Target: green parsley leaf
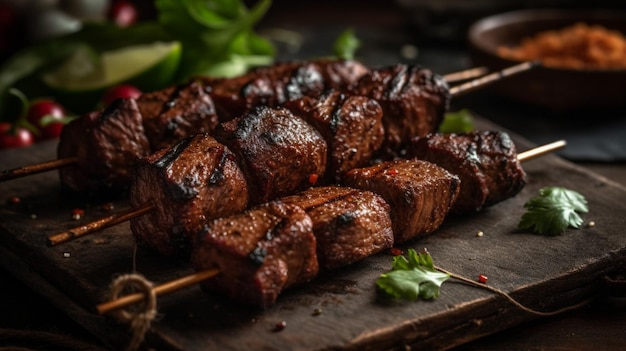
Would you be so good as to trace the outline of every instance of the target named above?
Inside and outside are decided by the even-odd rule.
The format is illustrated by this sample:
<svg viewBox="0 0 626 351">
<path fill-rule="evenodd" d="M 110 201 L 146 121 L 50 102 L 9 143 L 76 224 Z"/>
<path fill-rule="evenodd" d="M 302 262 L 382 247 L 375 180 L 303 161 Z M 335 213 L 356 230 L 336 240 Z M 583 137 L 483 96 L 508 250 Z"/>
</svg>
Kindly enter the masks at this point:
<svg viewBox="0 0 626 351">
<path fill-rule="evenodd" d="M 553 235 L 558 235 L 562 233 L 569 227 L 578 228 L 582 225 L 583 221 L 579 214 L 588 212 L 587 202 L 583 195 L 577 192 L 561 187 L 547 187 L 539 190 L 539 195 L 530 199 L 523 205 L 527 210 L 522 216 L 517 228 L 533 231 L 538 234 Z"/>
<path fill-rule="evenodd" d="M 354 58 L 356 50 L 360 47 L 360 41 L 355 35 L 352 29 L 347 29 L 335 40 L 334 46 L 335 56 L 340 59 L 350 60 Z"/>
<path fill-rule="evenodd" d="M 470 132 L 474 130 L 474 124 L 471 112 L 466 109 L 462 109 L 456 112 L 449 112 L 445 114 L 444 119 L 441 124 L 439 128 L 439 132 L 444 134 L 455 133 L 465 133 Z"/>
<path fill-rule="evenodd" d="M 438 271 L 434 268 L 432 258 L 428 252 L 424 251 L 418 254 L 414 249 L 408 249 L 408 259 L 401 255 L 395 256 L 393 260 L 393 267 L 391 271 L 383 274 L 375 281 L 378 287 L 388 294 L 396 298 L 402 298 L 410 300 L 416 300 L 420 297 L 427 300 L 439 297 L 441 284 L 450 277 L 449 275 Z"/>
</svg>

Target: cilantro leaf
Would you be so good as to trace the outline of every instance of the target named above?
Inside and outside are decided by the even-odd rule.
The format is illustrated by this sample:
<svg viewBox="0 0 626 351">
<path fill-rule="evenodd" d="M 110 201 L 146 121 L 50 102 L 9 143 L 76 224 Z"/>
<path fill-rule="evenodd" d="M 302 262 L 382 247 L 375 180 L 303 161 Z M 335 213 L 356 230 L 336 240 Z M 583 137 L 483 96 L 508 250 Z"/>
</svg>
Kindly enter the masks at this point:
<svg viewBox="0 0 626 351">
<path fill-rule="evenodd" d="M 582 225 L 583 221 L 579 214 L 588 212 L 587 200 L 580 194 L 574 191 L 560 187 L 547 187 L 539 190 L 539 195 L 528 200 L 524 205 L 527 210 L 522 216 L 518 226 L 519 229 L 530 230 L 535 233 L 549 235 L 558 235 L 562 233 L 569 227 L 578 228 Z"/>
<path fill-rule="evenodd" d="M 340 59 L 350 60 L 354 58 L 356 50 L 360 47 L 360 41 L 355 35 L 352 29 L 347 29 L 335 40 L 334 46 L 335 56 Z"/>
<path fill-rule="evenodd" d="M 392 271 L 380 275 L 376 282 L 379 288 L 388 294 L 396 298 L 402 298 L 410 300 L 416 300 L 420 297 L 427 300 L 439 297 L 441 284 L 450 277 L 448 274 L 437 271 L 434 267 L 432 258 L 428 252 L 424 251 L 418 254 L 414 249 L 408 249 L 408 259 L 401 255 L 394 257 Z"/>
<path fill-rule="evenodd" d="M 463 133 L 470 132 L 474 130 L 474 124 L 472 116 L 470 111 L 466 109 L 462 109 L 456 112 L 449 112 L 445 114 L 444 119 L 441 124 L 439 128 L 439 132 L 444 134 L 455 133 Z"/>
</svg>

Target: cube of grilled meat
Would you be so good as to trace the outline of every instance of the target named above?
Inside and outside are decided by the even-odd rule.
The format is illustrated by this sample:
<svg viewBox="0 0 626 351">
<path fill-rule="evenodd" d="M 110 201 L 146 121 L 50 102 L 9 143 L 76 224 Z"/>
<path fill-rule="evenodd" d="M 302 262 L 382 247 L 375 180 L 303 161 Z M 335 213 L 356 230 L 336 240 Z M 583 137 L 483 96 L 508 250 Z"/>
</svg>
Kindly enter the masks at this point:
<svg viewBox="0 0 626 351">
<path fill-rule="evenodd" d="M 423 136 L 437 131 L 445 113 L 448 108 L 450 99 L 449 88 L 443 77 L 435 74 L 430 70 L 416 66 L 401 64 L 395 65 L 372 70 L 361 78 L 349 91 L 354 94 L 367 96 L 376 100 L 381 106 L 383 110 L 383 122 L 386 134 L 384 149 L 390 154 L 394 154 L 407 147 L 411 137 Z"/>
<path fill-rule="evenodd" d="M 461 214 L 478 212 L 486 206 L 490 206 L 516 195 L 526 185 L 526 174 L 517 158 L 516 147 L 506 132 L 498 131 L 476 131 L 465 134 L 434 134 L 413 139 L 406 155 L 432 162 L 459 176 L 462 182 L 459 197 L 452 210 L 453 213 Z"/>
<path fill-rule="evenodd" d="M 367 165 L 382 144 L 384 136 L 384 130 L 382 122 L 382 109 L 376 101 L 363 96 L 348 96 L 336 90 L 330 90 L 319 97 L 305 97 L 287 102 L 283 106 L 303 118 L 323 135 L 328 145 L 328 165 L 327 176 L 331 179 L 327 181 L 339 181 L 342 175 L 350 169 Z"/>
<path fill-rule="evenodd" d="M 362 77 L 370 71 L 368 67 L 357 61 L 352 60 L 334 59 L 322 59 L 313 60 L 321 68 L 321 72 L 326 90 L 330 89 L 344 91 L 349 87 L 353 85 Z"/>
<path fill-rule="evenodd" d="M 143 119 L 143 123 L 146 135 L 151 145 L 151 149 L 155 151 L 165 148 L 186 137 L 194 134 L 211 132 L 218 123 L 218 119 L 213 101 L 199 82 L 191 82 L 152 92 L 142 94 L 137 101 Z"/>
<path fill-rule="evenodd" d="M 218 217 L 227 216 L 245 209 L 248 204 L 248 190 L 246 180 L 235 159 L 235 155 L 223 145 L 207 134 L 200 134 L 184 139 L 170 148 L 162 150 L 138 160 L 130 191 L 130 206 L 137 207 L 152 204 L 156 208 L 145 215 L 132 219 L 129 224 L 137 242 L 165 255 L 187 255 L 190 247 L 190 235 L 201 230 L 208 220 Z"/>
<path fill-rule="evenodd" d="M 289 287 L 307 282 L 316 276 L 319 268 L 316 256 L 316 240 L 312 230 L 313 226 L 311 219 L 300 207 L 279 202 L 272 202 L 232 216 L 212 220 L 197 237 L 191 256 L 191 262 L 196 271 L 218 268 L 221 273 L 203 283 L 208 290 L 221 292 L 230 298 L 247 304 L 264 307 L 272 305 L 280 293 Z"/>
<path fill-rule="evenodd" d="M 218 125 L 214 134 L 216 139 L 225 145 L 237 155 L 240 165 L 248 180 L 251 205 L 265 202 L 300 191 L 312 185 L 318 179 L 322 179 L 326 168 L 327 154 L 327 145 L 320 133 L 299 117 L 295 116 L 285 108 L 272 108 L 261 106 L 253 109 L 239 118 Z"/>
<path fill-rule="evenodd" d="M 150 153 L 149 143 L 145 135 L 140 112 L 135 101 L 131 99 L 119 99 L 102 111 L 92 112 L 73 120 L 63 128 L 57 150 L 57 158 L 78 157 L 78 162 L 75 166 L 64 167 L 59 170 L 62 183 L 71 190 L 78 192 L 84 192 L 95 196 L 108 195 L 128 188 L 132 168 L 138 157 L 144 156 Z"/>
<path fill-rule="evenodd" d="M 313 231 L 317 241 L 317 255 L 320 269 L 331 269 L 348 265 L 393 246 L 393 235 L 389 205 L 378 195 L 371 192 L 347 187 L 331 186 L 323 186 L 310 188 L 300 193 L 279 199 L 284 203 L 297 205 L 303 208 L 312 220 L 313 224 Z"/>
<path fill-rule="evenodd" d="M 431 233 L 440 227 L 457 198 L 460 186 L 459 178 L 442 168 L 429 162 L 418 160 L 395 160 L 381 163 L 373 166 L 353 170 L 345 174 L 343 183 L 348 186 L 371 191 L 380 195 L 391 207 L 391 214 L 395 243 L 401 243 L 412 239 L 421 234 Z"/>
<path fill-rule="evenodd" d="M 255 68 L 243 76 L 225 79 L 203 79 L 207 90 L 217 105 L 221 121 L 227 121 L 242 115 L 252 107 L 262 105 L 272 107 L 276 107 L 289 100 L 311 94 L 318 95 L 323 91 L 324 85 L 319 66 L 309 62 L 302 63 L 292 62 L 287 62 L 271 66 Z"/>
<path fill-rule="evenodd" d="M 350 60 L 341 60 L 321 59 L 311 61 L 299 62 L 295 61 L 283 62 L 268 66 L 255 68 L 243 75 L 229 79 L 219 78 L 199 77 L 216 104 L 221 121 L 226 121 L 238 117 L 254 106 L 264 105 L 271 107 L 276 107 L 290 100 L 306 96 L 317 96 L 327 89 L 345 89 L 363 75 L 368 72 L 368 68 L 358 62 Z"/>
</svg>

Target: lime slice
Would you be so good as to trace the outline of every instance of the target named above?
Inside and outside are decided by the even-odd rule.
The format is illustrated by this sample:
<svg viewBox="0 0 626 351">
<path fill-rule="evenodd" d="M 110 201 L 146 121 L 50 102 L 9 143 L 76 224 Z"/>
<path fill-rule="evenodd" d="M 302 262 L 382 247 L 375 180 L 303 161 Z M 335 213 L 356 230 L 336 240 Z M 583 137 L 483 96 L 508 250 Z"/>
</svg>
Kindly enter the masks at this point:
<svg viewBox="0 0 626 351">
<path fill-rule="evenodd" d="M 43 82 L 69 105 L 82 106 L 92 109 L 106 89 L 124 83 L 134 85 L 143 91 L 152 91 L 163 88 L 172 83 L 177 72 L 181 57 L 181 42 L 154 42 L 154 43 L 131 46 L 105 52 L 98 55 L 87 48 L 82 48 L 78 50 L 62 64 L 54 69 L 42 75 Z M 90 107 L 84 105 L 94 104 Z"/>
</svg>

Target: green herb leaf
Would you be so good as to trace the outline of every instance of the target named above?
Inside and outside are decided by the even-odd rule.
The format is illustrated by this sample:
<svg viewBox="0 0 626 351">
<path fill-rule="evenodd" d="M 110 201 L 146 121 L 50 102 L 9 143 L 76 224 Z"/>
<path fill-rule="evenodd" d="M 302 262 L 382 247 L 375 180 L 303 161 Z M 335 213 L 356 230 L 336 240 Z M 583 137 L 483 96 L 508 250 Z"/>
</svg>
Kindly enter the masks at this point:
<svg viewBox="0 0 626 351">
<path fill-rule="evenodd" d="M 360 47 L 360 41 L 355 35 L 352 29 L 347 29 L 337 38 L 334 44 L 334 49 L 336 57 L 340 59 L 350 60 L 354 58 L 356 50 Z"/>
<path fill-rule="evenodd" d="M 262 0 L 256 3 L 251 9 L 247 9 L 242 1 L 212 0 L 156 0 L 156 6 L 159 12 L 158 20 L 162 27 L 183 43 L 183 52 L 180 75 L 180 80 L 199 75 L 206 75 L 222 77 L 229 77 L 244 73 L 252 67 L 272 63 L 275 55 L 275 48 L 268 40 L 259 36 L 253 31 L 253 27 L 263 16 L 271 4 L 271 0 Z"/>
<path fill-rule="evenodd" d="M 402 298 L 410 300 L 416 300 L 420 297 L 424 299 L 433 299 L 439 297 L 441 284 L 450 277 L 449 275 L 438 271 L 434 268 L 432 258 L 428 252 L 424 251 L 418 254 L 414 249 L 408 249 L 408 259 L 401 255 L 393 257 L 393 269 L 389 272 L 382 274 L 376 281 L 377 286 L 388 294 L 396 298 Z"/>
<path fill-rule="evenodd" d="M 561 187 L 547 187 L 539 190 L 539 195 L 530 199 L 523 205 L 527 210 L 522 216 L 517 228 L 533 231 L 538 234 L 553 235 L 558 235 L 562 233 L 569 227 L 578 228 L 582 225 L 583 221 L 579 214 L 588 212 L 588 207 L 586 199 L 580 193 Z"/>
<path fill-rule="evenodd" d="M 474 130 L 474 123 L 471 112 L 466 109 L 462 109 L 456 112 L 449 112 L 445 114 L 444 119 L 441 124 L 439 128 L 439 132 L 444 134 L 457 133 L 465 133 L 470 132 Z"/>
</svg>

